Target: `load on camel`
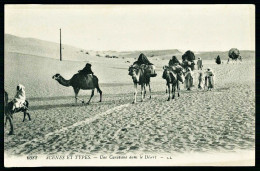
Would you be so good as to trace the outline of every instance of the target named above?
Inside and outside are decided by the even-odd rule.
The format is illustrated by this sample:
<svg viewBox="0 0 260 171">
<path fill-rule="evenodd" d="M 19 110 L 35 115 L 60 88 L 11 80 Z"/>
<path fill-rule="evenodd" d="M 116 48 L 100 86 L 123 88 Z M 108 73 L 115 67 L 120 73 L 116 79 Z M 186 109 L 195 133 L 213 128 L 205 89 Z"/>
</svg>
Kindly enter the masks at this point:
<svg viewBox="0 0 260 171">
<path fill-rule="evenodd" d="M 134 94 L 134 98 L 133 103 L 136 103 L 137 90 L 137 86 L 138 84 L 141 85 L 141 100 L 142 102 L 145 97 L 146 93 L 146 86 L 149 86 L 150 97 L 151 99 L 151 95 L 150 78 L 152 77 L 156 77 L 157 75 L 155 71 L 155 67 L 142 52 L 139 56 L 138 60 L 131 65 L 128 70 L 129 72 L 129 74 L 132 78 L 134 85 L 135 90 Z"/>
<path fill-rule="evenodd" d="M 102 100 L 102 92 L 100 88 L 99 87 L 98 78 L 94 75 L 90 68 L 91 68 L 91 65 L 87 63 L 85 68 L 78 73 L 73 75 L 71 79 L 67 80 L 63 78 L 60 74 L 55 74 L 52 78 L 57 81 L 60 84 L 67 87 L 72 86 L 75 94 L 75 103 L 77 103 L 78 97 L 77 97 L 80 90 L 80 89 L 85 90 L 92 90 L 91 96 L 87 103 L 88 105 L 94 95 L 94 90 L 97 89 L 97 90 L 100 94 L 100 103 Z M 84 102 L 84 100 L 80 100 L 82 101 L 83 104 Z"/>
<path fill-rule="evenodd" d="M 228 53 L 229 58 L 228 59 L 227 63 L 229 63 L 231 59 L 232 60 L 234 65 L 234 60 L 236 63 L 238 59 L 241 63 L 242 61 L 242 56 L 241 58 L 240 53 L 238 49 L 236 48 L 231 48 Z"/>
<path fill-rule="evenodd" d="M 169 62 L 168 66 L 164 66 L 163 69 L 164 69 L 162 77 L 164 79 L 166 79 L 166 83 L 168 90 L 166 88 L 166 94 L 168 91 L 169 94 L 167 102 L 168 101 L 170 100 L 171 93 L 172 92 L 172 99 L 176 98 L 175 97 L 175 93 L 176 87 L 178 92 L 178 97 L 180 96 L 179 91 L 180 93 L 180 89 L 179 82 L 182 82 L 182 84 L 184 79 L 183 76 L 183 69 L 180 64 L 180 63 L 176 57 L 177 56 L 173 56 L 171 60 Z M 172 89 L 171 89 L 170 85 L 171 87 L 172 85 Z M 172 90 L 171 92 L 170 90 L 170 89 Z"/>
<path fill-rule="evenodd" d="M 185 52 L 182 56 L 182 64 L 185 69 L 187 69 L 189 66 L 193 72 L 195 64 L 194 62 L 195 58 L 195 57 L 194 53 L 191 51 L 189 50 Z"/>
</svg>

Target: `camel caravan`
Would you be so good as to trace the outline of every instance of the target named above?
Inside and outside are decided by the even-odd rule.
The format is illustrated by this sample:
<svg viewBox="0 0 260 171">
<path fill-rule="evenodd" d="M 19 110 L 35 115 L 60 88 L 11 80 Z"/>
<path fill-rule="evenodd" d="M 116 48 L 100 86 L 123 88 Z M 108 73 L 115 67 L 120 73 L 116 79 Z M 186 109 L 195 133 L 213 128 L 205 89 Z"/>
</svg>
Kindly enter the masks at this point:
<svg viewBox="0 0 260 171">
<path fill-rule="evenodd" d="M 195 68 L 195 56 L 192 51 L 188 50 L 182 56 L 182 62 L 179 61 L 176 56 L 172 56 L 172 57 L 169 61 L 168 65 L 163 66 L 163 71 L 162 78 L 166 80 L 166 93 L 168 93 L 168 97 L 167 101 L 170 101 L 170 99 L 174 99 L 176 90 L 179 98 L 180 96 L 180 85 L 184 84 L 185 90 L 190 91 L 193 86 L 194 88 L 194 74 L 193 72 Z M 77 104 L 78 100 L 84 103 L 86 102 L 82 99 L 79 99 L 78 96 L 80 89 L 85 90 L 92 90 L 91 95 L 89 99 L 86 104 L 90 104 L 91 100 L 94 95 L 95 88 L 100 95 L 100 99 L 99 102 L 102 102 L 102 92 L 99 86 L 99 80 L 97 76 L 93 73 L 91 68 L 91 64 L 87 63 L 83 69 L 78 71 L 78 73 L 74 74 L 71 79 L 68 80 L 62 77 L 59 73 L 55 74 L 52 78 L 62 85 L 68 87 L 72 86 L 75 94 L 75 103 Z M 128 75 L 131 76 L 134 84 L 134 97 L 132 103 L 136 103 L 137 99 L 137 86 L 140 85 L 141 87 L 141 102 L 143 101 L 146 95 L 146 87 L 150 88 L 149 89 L 149 98 L 151 99 L 152 95 L 150 82 L 152 77 L 156 77 L 157 75 L 155 66 L 148 59 L 142 52 L 138 58 L 138 60 L 131 65 L 128 70 Z M 12 101 L 8 102 L 8 94 L 5 90 L 5 96 L 4 100 L 5 108 L 5 119 L 6 117 L 5 126 L 8 120 L 10 124 L 10 135 L 14 134 L 13 123 L 13 113 L 23 112 L 24 114 L 23 123 L 27 115 L 30 121 L 31 119 L 29 112 L 29 103 L 26 99 L 25 92 L 25 88 L 23 85 L 19 84 L 16 89 L 16 93 L 15 97 Z M 211 68 L 207 68 L 204 74 L 202 70 L 203 67 L 201 58 L 198 58 L 197 63 L 198 75 L 198 89 L 202 89 L 211 91 L 214 87 L 214 74 Z M 235 61 L 240 60 L 242 63 L 242 57 L 241 57 L 238 49 L 233 48 L 229 50 L 228 57 L 229 55 L 228 62 L 230 60 Z M 220 57 L 218 56 L 216 63 L 220 65 Z"/>
</svg>

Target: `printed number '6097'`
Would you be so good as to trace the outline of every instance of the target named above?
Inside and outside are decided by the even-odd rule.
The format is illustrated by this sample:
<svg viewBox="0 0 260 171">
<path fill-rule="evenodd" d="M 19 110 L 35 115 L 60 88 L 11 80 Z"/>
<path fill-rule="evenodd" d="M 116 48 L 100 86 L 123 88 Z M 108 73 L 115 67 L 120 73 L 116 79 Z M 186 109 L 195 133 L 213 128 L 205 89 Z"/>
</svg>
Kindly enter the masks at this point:
<svg viewBox="0 0 260 171">
<path fill-rule="evenodd" d="M 27 160 L 36 160 L 37 158 L 37 156 L 27 156 Z"/>
</svg>

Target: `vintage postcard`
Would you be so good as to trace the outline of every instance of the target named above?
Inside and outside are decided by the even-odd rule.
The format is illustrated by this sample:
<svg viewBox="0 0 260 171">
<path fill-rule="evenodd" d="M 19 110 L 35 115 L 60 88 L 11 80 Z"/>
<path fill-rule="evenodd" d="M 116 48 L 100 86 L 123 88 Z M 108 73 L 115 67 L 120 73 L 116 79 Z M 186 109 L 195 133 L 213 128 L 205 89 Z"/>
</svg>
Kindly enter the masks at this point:
<svg viewBox="0 0 260 171">
<path fill-rule="evenodd" d="M 63 166 L 255 166 L 255 5 L 241 5 L 103 5 L 65 5 L 5 4 L 4 41 L 4 87 L 5 91 L 4 132 L 4 167 Z"/>
</svg>

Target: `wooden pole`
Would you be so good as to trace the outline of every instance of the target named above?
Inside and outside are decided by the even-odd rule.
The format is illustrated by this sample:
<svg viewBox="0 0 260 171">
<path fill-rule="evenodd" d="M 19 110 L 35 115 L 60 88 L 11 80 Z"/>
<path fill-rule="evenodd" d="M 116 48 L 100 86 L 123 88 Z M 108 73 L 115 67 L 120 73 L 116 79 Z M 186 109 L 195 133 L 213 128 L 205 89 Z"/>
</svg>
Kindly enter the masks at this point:
<svg viewBox="0 0 260 171">
<path fill-rule="evenodd" d="M 60 61 L 62 61 L 62 51 L 61 38 L 61 28 L 60 30 Z"/>
</svg>

